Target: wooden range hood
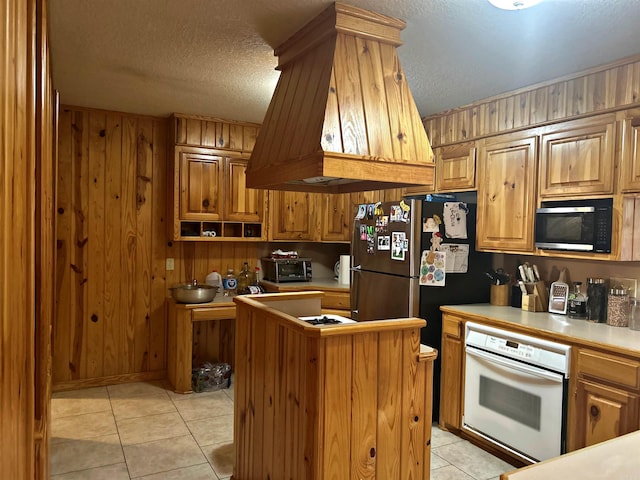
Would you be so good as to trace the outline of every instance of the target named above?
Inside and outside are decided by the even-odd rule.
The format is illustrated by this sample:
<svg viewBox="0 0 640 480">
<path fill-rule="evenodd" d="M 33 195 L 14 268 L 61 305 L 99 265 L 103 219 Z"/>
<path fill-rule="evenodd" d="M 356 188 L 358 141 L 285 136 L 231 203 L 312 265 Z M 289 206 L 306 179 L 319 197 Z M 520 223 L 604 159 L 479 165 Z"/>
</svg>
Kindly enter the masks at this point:
<svg viewBox="0 0 640 480">
<path fill-rule="evenodd" d="M 336 2 L 307 24 L 275 50 L 281 74 L 247 167 L 247 186 L 252 188 L 337 193 L 382 189 L 432 183 L 434 174 L 433 153 L 422 122 L 399 62 L 396 48 L 401 45 L 400 32 L 406 25 L 404 21 Z"/>
</svg>

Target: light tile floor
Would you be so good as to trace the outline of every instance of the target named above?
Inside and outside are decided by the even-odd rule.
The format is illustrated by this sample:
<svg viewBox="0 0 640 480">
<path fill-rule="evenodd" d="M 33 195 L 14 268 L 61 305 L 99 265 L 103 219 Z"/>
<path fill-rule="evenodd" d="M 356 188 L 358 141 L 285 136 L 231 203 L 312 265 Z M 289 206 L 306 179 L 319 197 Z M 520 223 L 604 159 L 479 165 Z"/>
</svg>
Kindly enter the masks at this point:
<svg viewBox="0 0 640 480">
<path fill-rule="evenodd" d="M 228 480 L 232 474 L 233 450 L 233 387 L 217 391 L 186 395 L 174 394 L 164 381 L 134 383 L 56 393 L 52 399 L 52 414 L 50 456 L 52 480 L 129 480 L 135 478 L 150 480 Z M 434 425 L 432 436 L 431 480 L 497 480 L 502 472 L 512 470 L 512 466 L 452 434 L 441 430 Z"/>
</svg>

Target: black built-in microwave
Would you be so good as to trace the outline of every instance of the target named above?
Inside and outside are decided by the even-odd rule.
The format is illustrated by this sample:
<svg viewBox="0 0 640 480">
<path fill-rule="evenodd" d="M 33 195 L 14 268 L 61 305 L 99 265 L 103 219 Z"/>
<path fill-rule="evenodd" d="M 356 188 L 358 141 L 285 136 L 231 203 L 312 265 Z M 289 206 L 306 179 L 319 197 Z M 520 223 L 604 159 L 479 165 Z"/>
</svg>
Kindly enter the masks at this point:
<svg viewBox="0 0 640 480">
<path fill-rule="evenodd" d="M 541 207 L 536 210 L 535 223 L 535 246 L 540 249 L 606 253 L 611 253 L 612 221 L 613 201 L 610 197 L 603 199 L 554 201 L 542 202 Z"/>
</svg>

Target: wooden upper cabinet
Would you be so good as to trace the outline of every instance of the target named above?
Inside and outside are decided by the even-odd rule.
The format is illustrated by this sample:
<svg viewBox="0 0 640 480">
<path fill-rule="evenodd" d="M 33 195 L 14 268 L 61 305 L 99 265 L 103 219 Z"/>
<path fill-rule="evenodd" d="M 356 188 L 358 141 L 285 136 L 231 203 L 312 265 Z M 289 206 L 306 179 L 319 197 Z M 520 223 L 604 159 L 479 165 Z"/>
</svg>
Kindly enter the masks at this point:
<svg viewBox="0 0 640 480">
<path fill-rule="evenodd" d="M 246 174 L 247 160 L 235 158 L 225 158 L 225 187 L 224 216 L 225 220 L 256 222 L 261 222 L 264 214 L 265 191 L 258 189 L 251 189 L 246 187 Z"/>
<path fill-rule="evenodd" d="M 621 163 L 620 190 L 623 192 L 636 192 L 640 191 L 640 109 L 634 109 L 626 114 L 622 122 L 622 144 Z"/>
<path fill-rule="evenodd" d="M 170 120 L 170 132 L 168 140 L 168 148 L 170 153 L 168 204 L 168 237 L 173 240 L 206 241 L 263 241 L 267 239 L 265 222 L 267 192 L 246 187 L 246 167 L 259 128 L 258 124 L 231 121 L 210 117 L 173 114 Z"/>
<path fill-rule="evenodd" d="M 350 242 L 350 229 L 353 216 L 352 198 L 350 194 L 324 194 L 303 192 L 271 191 L 269 195 L 270 205 L 269 240 L 278 240 L 334 242 Z"/>
<path fill-rule="evenodd" d="M 313 240 L 317 230 L 315 223 L 316 197 L 320 194 L 314 194 L 306 192 L 276 191 L 270 191 L 271 202 L 270 209 L 269 238 L 272 240 L 292 240 L 296 241 L 303 240 Z"/>
<path fill-rule="evenodd" d="M 205 149 L 188 147 L 181 147 L 175 150 L 180 168 L 179 174 L 180 206 L 180 218 L 184 220 L 217 220 L 221 218 L 223 201 L 221 185 L 221 179 L 223 172 L 223 157 L 210 154 Z"/>
<path fill-rule="evenodd" d="M 352 221 L 355 216 L 352 206 L 350 194 L 322 194 L 322 204 L 321 241 L 350 241 L 350 230 Z"/>
<path fill-rule="evenodd" d="M 583 119 L 555 124 L 547 127 L 541 137 L 541 147 L 539 189 L 540 197 L 552 197 L 589 194 L 613 194 L 616 135 L 616 114 L 606 114 Z"/>
<path fill-rule="evenodd" d="M 475 178 L 476 180 L 476 151 L 475 142 L 465 142 L 465 143 L 445 146 L 434 149 L 435 165 L 435 172 L 434 183 L 427 185 L 421 185 L 404 188 L 403 194 L 407 196 L 424 194 L 438 192 L 452 192 L 471 191 L 476 189 Z"/>
<path fill-rule="evenodd" d="M 478 177 L 477 246 L 479 250 L 497 251 L 532 252 L 534 247 L 533 242 L 536 184 L 537 136 L 527 132 L 510 134 L 490 138 L 481 143 L 478 149 Z"/>
<path fill-rule="evenodd" d="M 474 142 L 466 142 L 466 143 L 441 147 L 434 151 L 436 167 L 436 191 L 441 192 L 451 192 L 476 190 L 475 180 L 476 176 L 476 148 Z"/>
</svg>

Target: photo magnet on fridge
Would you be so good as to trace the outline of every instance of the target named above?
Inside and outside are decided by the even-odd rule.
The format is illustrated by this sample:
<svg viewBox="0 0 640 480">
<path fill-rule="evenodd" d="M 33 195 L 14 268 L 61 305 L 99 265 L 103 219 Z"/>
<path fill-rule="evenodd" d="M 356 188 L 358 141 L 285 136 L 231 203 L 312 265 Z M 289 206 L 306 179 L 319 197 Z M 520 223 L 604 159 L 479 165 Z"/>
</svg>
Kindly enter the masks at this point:
<svg viewBox="0 0 640 480">
<path fill-rule="evenodd" d="M 389 245 L 391 244 L 389 235 L 381 235 L 383 236 L 378 236 L 378 250 L 390 250 L 391 246 Z"/>
<path fill-rule="evenodd" d="M 406 237 L 405 232 L 393 232 L 392 235 L 391 255 L 391 259 L 394 260 L 405 261 L 405 243 Z"/>
</svg>

